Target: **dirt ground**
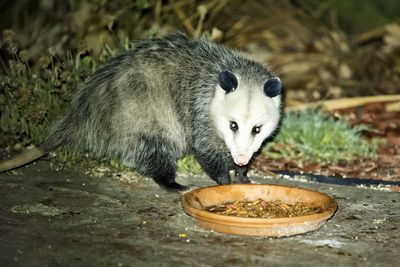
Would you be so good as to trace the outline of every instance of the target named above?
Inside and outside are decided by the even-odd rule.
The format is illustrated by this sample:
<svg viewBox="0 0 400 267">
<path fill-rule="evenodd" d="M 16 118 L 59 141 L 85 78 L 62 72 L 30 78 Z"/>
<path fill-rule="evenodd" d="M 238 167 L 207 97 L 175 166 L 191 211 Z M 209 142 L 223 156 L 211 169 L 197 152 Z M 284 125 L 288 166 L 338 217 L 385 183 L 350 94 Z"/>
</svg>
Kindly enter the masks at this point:
<svg viewBox="0 0 400 267">
<path fill-rule="evenodd" d="M 85 172 L 68 168 L 61 169 L 50 161 L 40 161 L 10 173 L 0 173 L 0 266 L 272 266 L 398 266 L 398 248 L 400 244 L 400 193 L 387 191 L 383 188 L 369 188 L 306 182 L 302 179 L 268 179 L 261 177 L 251 177 L 255 183 L 285 184 L 324 192 L 334 197 L 339 207 L 335 215 L 319 229 L 311 233 L 285 238 L 267 238 L 230 236 L 198 228 L 190 217 L 185 214 L 179 202 L 180 195 L 160 190 L 153 182 L 143 178 L 122 174 L 113 176 L 98 170 L 92 176 Z M 178 180 L 193 187 L 213 185 L 211 180 L 204 176 L 192 177 L 181 175 Z"/>
</svg>

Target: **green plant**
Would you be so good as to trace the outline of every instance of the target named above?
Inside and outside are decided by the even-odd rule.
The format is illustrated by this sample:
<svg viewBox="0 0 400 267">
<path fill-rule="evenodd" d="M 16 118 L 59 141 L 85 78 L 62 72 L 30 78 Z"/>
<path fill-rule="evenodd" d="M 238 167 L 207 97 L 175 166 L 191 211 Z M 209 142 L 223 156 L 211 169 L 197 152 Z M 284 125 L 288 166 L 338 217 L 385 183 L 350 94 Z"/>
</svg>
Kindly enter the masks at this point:
<svg viewBox="0 0 400 267">
<path fill-rule="evenodd" d="M 178 170 L 182 172 L 187 172 L 195 174 L 198 174 L 202 172 L 202 169 L 200 165 L 196 160 L 193 155 L 188 155 L 177 161 L 179 162 L 177 163 L 178 167 Z"/>
<path fill-rule="evenodd" d="M 63 148 L 59 148 L 58 150 L 57 148 L 55 155 L 57 160 L 62 163 L 69 165 L 75 165 L 80 163 L 84 159 L 83 155 L 77 152 Z"/>
<path fill-rule="evenodd" d="M 344 119 L 338 119 L 324 112 L 313 109 L 304 111 L 295 113 L 291 112 L 287 113 L 283 121 L 281 128 L 274 141 L 266 145 L 262 150 L 262 154 L 271 158 L 284 158 L 304 162 L 315 162 L 329 164 L 333 164 L 345 159 L 349 161 L 359 158 L 375 158 L 379 140 L 373 140 L 369 142 L 361 137 L 361 132 L 368 127 L 365 125 L 351 127 Z"/>
<path fill-rule="evenodd" d="M 72 91 L 76 88 L 78 83 L 88 74 L 92 72 L 94 67 L 93 60 L 82 52 L 78 52 L 74 58 L 71 53 L 67 52 L 64 58 L 58 57 L 52 48 L 48 49 L 47 53 L 40 58 L 35 71 L 31 68 L 29 60 L 29 52 L 25 50 L 19 50 L 16 42 L 14 33 L 8 29 L 3 32 L 3 41 L 11 58 L 8 62 L 2 62 L 6 73 L 0 77 L 0 126 L 4 135 L 12 136 L 19 141 L 23 143 L 40 143 L 43 139 L 46 133 L 48 126 L 60 116 Z"/>
<path fill-rule="evenodd" d="M 34 68 L 31 68 L 31 63 L 29 57 L 29 51 L 20 50 L 13 31 L 6 29 L 3 33 L 3 43 L 11 58 L 6 62 L 0 60 L 4 67 L 5 75 L 0 76 L 0 125 L 4 137 L 11 137 L 16 141 L 25 144 L 33 143 L 38 144 L 43 140 L 50 125 L 63 114 L 71 95 L 85 78 L 94 71 L 97 65 L 116 55 L 119 50 L 128 50 L 132 45 L 126 35 L 121 36 L 119 48 L 104 45 L 97 61 L 91 56 L 90 49 L 82 43 L 75 53 L 67 50 L 64 55 L 57 56 L 53 48 L 49 48 L 47 52 L 40 57 Z"/>
</svg>

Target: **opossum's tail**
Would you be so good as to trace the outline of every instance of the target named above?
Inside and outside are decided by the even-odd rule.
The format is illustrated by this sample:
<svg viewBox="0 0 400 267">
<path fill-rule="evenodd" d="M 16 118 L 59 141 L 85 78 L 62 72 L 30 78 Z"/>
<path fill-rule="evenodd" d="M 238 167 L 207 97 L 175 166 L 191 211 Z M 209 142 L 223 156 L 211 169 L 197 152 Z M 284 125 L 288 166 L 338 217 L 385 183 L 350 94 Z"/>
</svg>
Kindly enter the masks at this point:
<svg viewBox="0 0 400 267">
<path fill-rule="evenodd" d="M 52 133 L 47 136 L 43 142 L 36 147 L 32 148 L 33 149 L 28 149 L 3 162 L 0 162 L 0 172 L 2 172 L 17 168 L 24 165 L 29 163 L 45 155 L 51 151 L 56 148 L 65 140 L 66 136 L 63 132 L 64 128 L 59 127 L 55 127 L 52 131 Z"/>
<path fill-rule="evenodd" d="M 69 117 L 67 116 L 56 124 L 50 131 L 50 132 L 44 140 L 44 141 L 34 148 L 26 150 L 3 162 L 0 162 L 0 172 L 2 172 L 17 168 L 24 165 L 29 163 L 45 155 L 51 151 L 62 145 L 67 143 L 71 134 L 71 132 L 68 127 L 69 123 Z"/>
<path fill-rule="evenodd" d="M 29 149 L 11 158 L 0 163 L 0 172 L 2 172 L 10 170 L 21 166 L 31 162 L 43 156 L 49 152 L 49 151 L 39 146 L 31 149 Z"/>
</svg>

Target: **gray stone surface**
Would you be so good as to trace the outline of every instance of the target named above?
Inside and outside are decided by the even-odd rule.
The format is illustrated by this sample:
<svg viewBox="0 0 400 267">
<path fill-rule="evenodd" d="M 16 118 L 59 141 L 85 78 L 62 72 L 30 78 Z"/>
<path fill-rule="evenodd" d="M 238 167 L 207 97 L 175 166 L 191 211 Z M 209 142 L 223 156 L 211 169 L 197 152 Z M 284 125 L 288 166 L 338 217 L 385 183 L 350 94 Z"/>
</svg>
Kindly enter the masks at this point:
<svg viewBox="0 0 400 267">
<path fill-rule="evenodd" d="M 255 178 L 255 182 L 293 185 L 327 193 L 335 198 L 339 206 L 336 215 L 318 230 L 307 234 L 279 239 L 235 236 L 221 234 L 198 228 L 190 217 L 185 214 L 180 205 L 179 194 L 162 191 L 150 181 L 142 179 L 127 181 L 106 175 L 90 176 L 81 171 L 69 169 L 58 171 L 47 162 L 40 161 L 11 173 L 0 173 L 0 266 L 399 266 L 400 226 L 400 193 L 344 186 L 308 183 L 278 179 L 274 180 Z M 207 177 L 195 177 L 180 177 L 180 182 L 197 186 L 214 185 Z"/>
</svg>

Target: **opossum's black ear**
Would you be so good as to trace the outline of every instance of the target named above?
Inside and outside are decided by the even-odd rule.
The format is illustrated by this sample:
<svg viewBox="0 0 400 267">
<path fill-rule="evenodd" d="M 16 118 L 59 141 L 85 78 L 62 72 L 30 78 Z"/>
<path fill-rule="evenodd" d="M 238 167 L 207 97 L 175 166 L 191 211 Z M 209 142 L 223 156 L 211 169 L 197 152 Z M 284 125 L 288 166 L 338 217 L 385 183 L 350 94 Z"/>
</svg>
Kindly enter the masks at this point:
<svg viewBox="0 0 400 267">
<path fill-rule="evenodd" d="M 267 80 L 264 85 L 264 93 L 269 97 L 274 97 L 282 93 L 282 84 L 281 80 L 277 77 L 273 77 L 273 78 Z"/>
<path fill-rule="evenodd" d="M 219 83 L 220 87 L 226 91 L 226 93 L 229 93 L 233 91 L 237 88 L 238 84 L 237 78 L 235 76 L 232 72 L 228 71 L 222 71 L 219 75 Z"/>
</svg>

